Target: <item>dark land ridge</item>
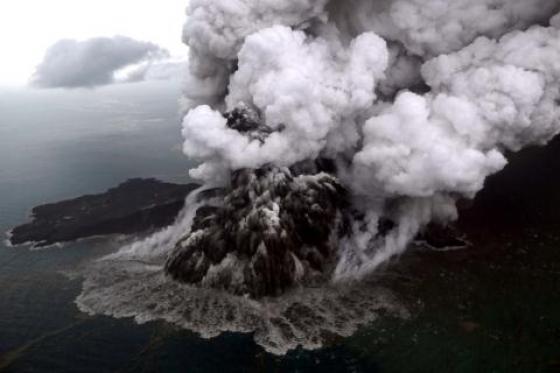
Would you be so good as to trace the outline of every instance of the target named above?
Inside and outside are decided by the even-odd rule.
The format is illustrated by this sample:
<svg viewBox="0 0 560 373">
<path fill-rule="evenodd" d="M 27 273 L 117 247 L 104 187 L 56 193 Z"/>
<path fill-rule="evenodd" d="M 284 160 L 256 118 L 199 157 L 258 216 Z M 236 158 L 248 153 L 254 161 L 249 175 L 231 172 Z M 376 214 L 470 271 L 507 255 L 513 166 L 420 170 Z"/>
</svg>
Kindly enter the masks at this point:
<svg viewBox="0 0 560 373">
<path fill-rule="evenodd" d="M 37 206 L 31 211 L 31 221 L 15 228 L 10 233 L 10 244 L 17 245 L 31 243 L 35 246 L 40 247 L 99 235 L 140 233 L 167 226 L 171 224 L 184 205 L 186 196 L 200 186 L 196 184 L 178 184 L 163 182 L 152 178 L 148 179 L 135 178 L 127 180 L 123 183 L 100 194 L 86 195 L 73 199 Z"/>
</svg>

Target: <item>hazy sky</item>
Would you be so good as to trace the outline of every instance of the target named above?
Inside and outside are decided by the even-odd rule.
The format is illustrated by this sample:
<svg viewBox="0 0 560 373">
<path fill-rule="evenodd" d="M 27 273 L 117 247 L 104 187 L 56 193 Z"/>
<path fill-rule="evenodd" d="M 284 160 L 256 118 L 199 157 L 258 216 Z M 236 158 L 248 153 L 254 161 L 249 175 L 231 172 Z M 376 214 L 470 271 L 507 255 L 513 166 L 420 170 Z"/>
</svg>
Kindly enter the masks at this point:
<svg viewBox="0 0 560 373">
<path fill-rule="evenodd" d="M 122 35 L 159 44 L 175 55 L 185 55 L 187 49 L 181 42 L 181 31 L 185 16 L 185 9 L 189 0 L 10 0 L 0 0 L 0 46 L 1 50 L 0 75 L 0 85 L 21 85 L 27 82 L 34 69 L 41 61 L 47 48 L 61 38 L 83 39 L 100 36 Z"/>
</svg>

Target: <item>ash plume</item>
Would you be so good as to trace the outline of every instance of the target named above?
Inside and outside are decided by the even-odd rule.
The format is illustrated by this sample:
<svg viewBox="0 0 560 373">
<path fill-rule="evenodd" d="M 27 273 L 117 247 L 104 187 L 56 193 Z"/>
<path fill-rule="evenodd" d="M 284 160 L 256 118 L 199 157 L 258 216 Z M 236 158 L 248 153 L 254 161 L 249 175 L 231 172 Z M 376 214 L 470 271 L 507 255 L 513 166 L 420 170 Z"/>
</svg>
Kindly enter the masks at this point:
<svg viewBox="0 0 560 373">
<path fill-rule="evenodd" d="M 312 284 L 322 277 L 331 263 L 333 245 L 331 241 L 337 240 L 338 228 L 342 228 L 343 219 L 342 212 L 346 204 L 345 191 L 335 178 L 323 172 L 299 175 L 297 166 L 291 169 L 268 166 L 255 170 L 246 169 L 235 171 L 232 177 L 231 193 L 218 205 L 198 215 L 191 229 L 191 233 L 178 243 L 177 247 L 166 263 L 166 271 L 179 281 L 227 290 L 231 293 L 256 297 L 267 295 L 279 295 L 300 281 Z"/>
<path fill-rule="evenodd" d="M 351 234 L 342 238 L 335 249 L 338 264 L 332 275 L 334 279 L 359 278 L 401 251 L 431 222 L 444 224 L 457 218 L 456 200 L 473 197 L 483 188 L 486 177 L 501 170 L 507 162 L 503 152 L 546 142 L 559 132 L 560 31 L 557 27 L 560 5 L 555 0 L 454 0 L 449 2 L 410 0 L 255 1 L 195 0 L 190 3 L 189 15 L 184 31 L 184 41 L 192 48 L 185 94 L 189 107 L 183 123 L 184 154 L 204 162 L 190 174 L 211 184 L 230 185 L 231 174 L 247 168 L 256 172 L 265 166 L 290 167 L 302 161 L 327 158 L 337 165 L 331 176 L 347 190 L 352 205 Z M 254 113 L 269 131 L 258 139 L 228 125 L 227 113 L 242 108 Z"/>
</svg>

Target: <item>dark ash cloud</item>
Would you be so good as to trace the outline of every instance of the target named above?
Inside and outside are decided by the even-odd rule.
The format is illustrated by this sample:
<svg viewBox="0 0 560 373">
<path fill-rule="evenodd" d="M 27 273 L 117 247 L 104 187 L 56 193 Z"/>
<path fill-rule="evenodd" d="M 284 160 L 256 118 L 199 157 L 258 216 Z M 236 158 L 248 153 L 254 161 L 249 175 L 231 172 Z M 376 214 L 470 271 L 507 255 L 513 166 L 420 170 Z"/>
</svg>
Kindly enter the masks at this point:
<svg viewBox="0 0 560 373">
<path fill-rule="evenodd" d="M 43 60 L 38 66 L 31 80 L 31 84 L 38 87 L 47 88 L 61 87 L 65 88 L 92 87 L 110 84 L 115 82 L 115 73 L 125 67 L 143 62 L 157 60 L 168 56 L 168 52 L 157 45 L 152 43 L 139 41 L 123 36 L 101 37 L 80 41 L 65 39 L 58 41 L 48 49 Z"/>
</svg>

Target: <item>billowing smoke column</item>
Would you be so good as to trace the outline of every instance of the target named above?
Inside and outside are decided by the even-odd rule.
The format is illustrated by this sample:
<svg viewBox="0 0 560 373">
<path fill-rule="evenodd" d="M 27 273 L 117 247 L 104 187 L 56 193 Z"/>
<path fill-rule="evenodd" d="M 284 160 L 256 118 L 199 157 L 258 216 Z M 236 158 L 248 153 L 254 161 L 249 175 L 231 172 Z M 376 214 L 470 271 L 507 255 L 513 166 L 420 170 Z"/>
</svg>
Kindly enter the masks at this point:
<svg viewBox="0 0 560 373">
<path fill-rule="evenodd" d="M 236 294 L 257 297 L 265 295 L 278 295 L 302 280 L 307 284 L 317 283 L 332 264 L 330 259 L 334 256 L 332 240 L 339 232 L 334 228 L 342 218 L 338 211 L 346 205 L 345 192 L 334 177 L 323 172 L 313 175 L 297 174 L 299 167 L 283 168 L 269 166 L 254 170 L 240 170 L 233 173 L 231 191 L 224 199 L 222 206 L 207 209 L 205 213 L 199 212 L 188 236 L 180 242 L 167 263 L 167 269 L 175 278 L 191 283 L 227 290 Z"/>
<path fill-rule="evenodd" d="M 258 289 L 252 285 L 277 272 L 268 267 L 280 262 L 283 269 L 265 284 L 281 280 L 291 286 L 319 267 L 335 280 L 359 278 L 403 250 L 429 222 L 444 224 L 457 218 L 456 200 L 474 197 L 483 187 L 485 178 L 506 166 L 505 151 L 516 151 L 530 144 L 544 144 L 560 131 L 560 17 L 560 2 L 551 0 L 192 0 L 183 36 L 191 51 L 185 95 L 188 110 L 183 125 L 185 155 L 204 161 L 190 175 L 225 188 L 226 197 L 218 198 L 216 213 L 186 236 L 168 260 L 167 271 L 174 277 L 190 283 L 200 283 L 258 296 L 276 293 L 285 286 Z M 290 209 L 296 201 L 301 204 L 294 216 L 306 209 L 324 208 L 324 219 L 305 215 L 309 226 L 325 228 L 322 239 L 308 242 L 285 235 L 300 235 L 305 230 L 290 229 Z M 302 253 L 315 251 L 335 262 L 334 266 L 317 266 Z M 316 164 L 325 159 L 333 166 L 324 171 L 312 166 L 307 173 L 290 171 L 300 163 Z M 330 201 L 325 207 L 324 197 L 348 199 L 349 204 Z M 281 261 L 272 261 L 271 250 L 279 253 Z M 236 237 L 246 237 L 230 246 Z M 228 281 L 214 281 L 222 276 Z"/>
</svg>

